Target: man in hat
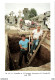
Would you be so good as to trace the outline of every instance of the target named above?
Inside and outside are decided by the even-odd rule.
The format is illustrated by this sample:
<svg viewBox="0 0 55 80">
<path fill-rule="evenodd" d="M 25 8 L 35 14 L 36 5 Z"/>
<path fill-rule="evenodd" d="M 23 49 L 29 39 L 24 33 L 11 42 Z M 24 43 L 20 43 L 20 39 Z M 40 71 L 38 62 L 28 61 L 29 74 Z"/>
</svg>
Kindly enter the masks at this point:
<svg viewBox="0 0 55 80">
<path fill-rule="evenodd" d="M 39 25 L 38 24 L 37 29 L 34 29 L 31 34 L 32 41 L 31 52 L 30 50 L 30 55 L 31 57 L 33 53 L 38 45 L 40 38 L 42 35 L 43 31 L 41 29 L 41 25 Z"/>
</svg>

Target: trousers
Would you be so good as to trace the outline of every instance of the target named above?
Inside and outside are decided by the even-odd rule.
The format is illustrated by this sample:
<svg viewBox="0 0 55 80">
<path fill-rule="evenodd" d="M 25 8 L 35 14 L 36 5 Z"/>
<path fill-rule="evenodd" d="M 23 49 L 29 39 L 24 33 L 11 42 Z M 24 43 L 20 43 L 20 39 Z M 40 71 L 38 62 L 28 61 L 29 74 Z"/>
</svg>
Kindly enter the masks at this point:
<svg viewBox="0 0 55 80">
<path fill-rule="evenodd" d="M 33 40 L 33 43 L 31 47 L 31 51 L 30 51 L 33 55 L 33 50 L 35 50 L 38 45 L 39 41 L 40 40 Z"/>
<path fill-rule="evenodd" d="M 22 64 L 23 55 L 24 57 L 25 63 L 29 62 L 28 61 L 28 58 L 27 57 L 28 51 L 20 51 L 20 53 L 19 64 L 20 68 Z"/>
</svg>

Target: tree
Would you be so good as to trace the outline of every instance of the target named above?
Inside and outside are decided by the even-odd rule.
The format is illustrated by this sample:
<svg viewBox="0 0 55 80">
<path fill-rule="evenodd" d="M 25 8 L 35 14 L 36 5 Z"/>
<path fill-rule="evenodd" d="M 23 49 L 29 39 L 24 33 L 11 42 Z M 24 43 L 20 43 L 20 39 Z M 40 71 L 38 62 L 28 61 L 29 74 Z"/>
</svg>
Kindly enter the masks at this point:
<svg viewBox="0 0 55 80">
<path fill-rule="evenodd" d="M 33 7 L 29 12 L 29 18 L 31 18 L 38 15 L 37 14 L 37 13 L 35 9 Z"/>
</svg>

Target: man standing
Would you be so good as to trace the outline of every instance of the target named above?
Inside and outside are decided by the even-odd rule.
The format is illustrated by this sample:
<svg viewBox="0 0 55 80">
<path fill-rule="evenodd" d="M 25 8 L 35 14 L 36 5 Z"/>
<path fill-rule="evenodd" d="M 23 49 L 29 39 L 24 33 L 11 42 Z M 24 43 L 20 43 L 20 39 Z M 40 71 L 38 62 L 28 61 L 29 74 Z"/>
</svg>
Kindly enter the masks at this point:
<svg viewBox="0 0 55 80">
<path fill-rule="evenodd" d="M 28 63 L 28 57 L 27 59 L 28 50 L 27 52 L 28 48 L 28 43 L 32 44 L 30 43 L 32 42 L 28 42 L 30 41 L 24 37 L 26 36 L 24 34 L 20 37 L 22 37 L 22 40 L 19 41 L 20 49 L 20 54 L 19 65 L 21 68 L 22 62 L 23 57 L 24 55 L 25 63 Z"/>
<path fill-rule="evenodd" d="M 39 25 L 38 24 L 37 29 L 34 29 L 31 35 L 32 39 L 32 44 L 31 49 L 30 53 L 31 51 L 30 55 L 31 57 L 33 53 L 38 45 L 40 38 L 42 35 L 43 31 L 41 30 L 41 26 Z"/>
</svg>

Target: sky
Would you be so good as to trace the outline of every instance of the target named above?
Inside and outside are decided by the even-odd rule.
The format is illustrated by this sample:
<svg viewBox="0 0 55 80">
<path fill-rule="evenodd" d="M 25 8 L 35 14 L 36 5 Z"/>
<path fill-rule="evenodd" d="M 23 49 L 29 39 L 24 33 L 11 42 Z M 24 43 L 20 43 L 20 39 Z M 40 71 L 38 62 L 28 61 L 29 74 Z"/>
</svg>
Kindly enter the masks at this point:
<svg viewBox="0 0 55 80">
<path fill-rule="evenodd" d="M 48 3 L 30 3 L 32 4 L 28 3 L 30 4 L 24 3 L 26 4 L 22 3 L 18 4 L 20 3 L 6 3 L 5 6 L 5 14 L 9 15 L 9 14 L 12 10 L 14 13 L 14 15 L 18 16 L 19 15 L 18 11 L 21 10 L 22 14 L 20 15 L 23 16 L 23 12 L 22 12 L 24 8 L 28 8 L 30 11 L 31 8 L 35 8 L 37 12 L 38 15 L 43 13 L 47 11 L 50 11 L 50 4 Z"/>
</svg>

